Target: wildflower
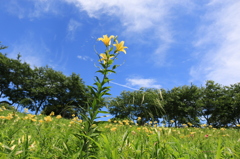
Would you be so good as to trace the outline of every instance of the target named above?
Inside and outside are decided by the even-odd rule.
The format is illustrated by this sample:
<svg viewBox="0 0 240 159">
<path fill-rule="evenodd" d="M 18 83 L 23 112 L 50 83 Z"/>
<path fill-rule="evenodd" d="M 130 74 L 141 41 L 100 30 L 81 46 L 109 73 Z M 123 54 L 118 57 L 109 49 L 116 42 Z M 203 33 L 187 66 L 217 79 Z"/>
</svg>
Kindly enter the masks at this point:
<svg viewBox="0 0 240 159">
<path fill-rule="evenodd" d="M 207 125 L 206 124 L 202 124 L 201 127 L 206 127 Z"/>
<path fill-rule="evenodd" d="M 170 120 L 170 123 L 174 123 L 174 120 Z"/>
<path fill-rule="evenodd" d="M 240 124 L 237 124 L 239 125 L 235 125 L 238 127 L 240 127 Z"/>
<path fill-rule="evenodd" d="M 0 107 L 0 112 L 3 111 L 2 107 L 1 109 Z"/>
<path fill-rule="evenodd" d="M 203 137 L 208 138 L 210 136 L 207 134 Z"/>
<path fill-rule="evenodd" d="M 114 57 L 114 55 L 109 55 L 108 57 L 105 53 L 101 53 L 99 56 L 102 58 L 98 61 L 103 61 L 104 64 L 110 60 L 110 59 Z"/>
<path fill-rule="evenodd" d="M 57 115 L 56 118 L 59 119 L 63 117 L 61 115 Z"/>
<path fill-rule="evenodd" d="M 103 35 L 103 38 L 99 38 L 96 40 L 101 41 L 105 44 L 106 48 L 107 47 L 111 44 L 111 39 L 115 37 L 112 35 L 109 37 L 107 35 Z"/>
<path fill-rule="evenodd" d="M 94 124 L 91 126 L 92 128 L 97 127 L 97 126 L 98 125 Z"/>
<path fill-rule="evenodd" d="M 24 151 L 18 151 L 14 154 L 17 155 L 18 155 L 22 153 Z"/>
<path fill-rule="evenodd" d="M 75 114 L 72 114 L 72 117 L 75 117 Z"/>
<path fill-rule="evenodd" d="M 138 117 L 137 120 L 141 120 L 141 117 Z"/>
<path fill-rule="evenodd" d="M 197 132 L 190 132 L 191 135 L 195 134 Z"/>
<path fill-rule="evenodd" d="M 71 120 L 76 121 L 78 121 L 79 118 L 77 117 L 75 117 Z"/>
<path fill-rule="evenodd" d="M 84 122 L 82 120 L 78 120 L 79 124 L 80 123 Z"/>
<path fill-rule="evenodd" d="M 24 113 L 29 113 L 29 112 L 27 108 L 24 108 Z"/>
<path fill-rule="evenodd" d="M 135 131 L 131 131 L 131 132 L 134 136 L 136 133 Z"/>
<path fill-rule="evenodd" d="M 124 46 L 124 41 L 121 41 L 119 44 L 118 42 L 116 39 L 116 44 L 114 44 L 112 45 L 116 47 L 116 52 L 121 51 L 125 53 L 126 54 L 125 48 L 129 48 L 128 47 Z"/>
<path fill-rule="evenodd" d="M 118 128 L 114 127 L 110 129 L 112 131 L 116 131 L 117 129 Z"/>
<path fill-rule="evenodd" d="M 41 123 L 45 122 L 43 120 L 39 120 L 40 124 Z"/>
<path fill-rule="evenodd" d="M 31 119 L 31 121 L 36 122 L 38 120 L 34 119 Z"/>
<path fill-rule="evenodd" d="M 53 121 L 51 120 L 53 119 L 49 116 L 45 117 L 44 116 L 44 120 L 47 122 Z"/>
<path fill-rule="evenodd" d="M 5 117 L 5 119 L 10 120 L 13 118 L 12 114 L 7 114 L 9 115 Z"/>
<path fill-rule="evenodd" d="M 50 114 L 50 116 L 54 116 L 55 113 L 52 111 Z"/>
</svg>

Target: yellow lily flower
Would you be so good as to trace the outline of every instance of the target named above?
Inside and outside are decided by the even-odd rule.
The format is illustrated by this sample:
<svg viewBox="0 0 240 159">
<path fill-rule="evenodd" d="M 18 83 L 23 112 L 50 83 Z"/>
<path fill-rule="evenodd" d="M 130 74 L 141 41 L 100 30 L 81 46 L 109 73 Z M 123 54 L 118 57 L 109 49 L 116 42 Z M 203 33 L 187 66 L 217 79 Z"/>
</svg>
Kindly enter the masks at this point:
<svg viewBox="0 0 240 159">
<path fill-rule="evenodd" d="M 116 50 L 117 52 L 120 51 L 124 52 L 126 55 L 126 51 L 124 49 L 129 47 L 124 46 L 124 41 L 121 41 L 119 44 L 117 40 L 116 39 L 116 44 L 114 44 L 112 45 L 116 47 Z"/>
<path fill-rule="evenodd" d="M 109 60 L 114 57 L 114 55 L 110 55 L 109 59 L 108 59 L 106 54 L 105 53 L 101 53 L 100 56 L 102 58 L 98 61 L 103 61 L 104 64 Z"/>
<path fill-rule="evenodd" d="M 103 35 L 103 38 L 98 38 L 98 41 L 102 41 L 106 46 L 106 47 L 110 45 L 111 43 L 111 39 L 115 37 L 112 35 L 109 37 L 107 35 Z"/>
</svg>

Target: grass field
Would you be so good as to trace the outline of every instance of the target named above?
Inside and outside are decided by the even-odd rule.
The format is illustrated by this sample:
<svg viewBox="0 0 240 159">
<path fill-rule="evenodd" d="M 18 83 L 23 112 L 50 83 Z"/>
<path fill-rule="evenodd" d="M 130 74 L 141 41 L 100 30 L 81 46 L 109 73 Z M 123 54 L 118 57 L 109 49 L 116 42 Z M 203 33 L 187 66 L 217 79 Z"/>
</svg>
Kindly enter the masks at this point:
<svg viewBox="0 0 240 159">
<path fill-rule="evenodd" d="M 209 127 L 199 128 L 186 127 L 182 128 L 169 128 L 159 127 L 158 125 L 138 126 L 133 122 L 126 120 L 122 121 L 98 122 L 92 126 L 103 132 L 94 143 L 96 143 L 90 147 L 95 154 L 87 158 L 130 159 L 149 159 L 147 158 L 162 159 L 217 159 L 240 158 L 240 128 L 223 128 L 217 129 Z M 35 159 L 39 158 L 46 159 L 70 159 L 79 158 L 79 153 L 85 153 L 80 151 L 81 141 L 75 136 L 83 126 L 83 121 L 76 117 L 70 120 L 64 119 L 59 116 L 51 116 L 35 115 L 7 110 L 2 107 L 0 110 L 0 159 L 28 158 Z"/>
</svg>

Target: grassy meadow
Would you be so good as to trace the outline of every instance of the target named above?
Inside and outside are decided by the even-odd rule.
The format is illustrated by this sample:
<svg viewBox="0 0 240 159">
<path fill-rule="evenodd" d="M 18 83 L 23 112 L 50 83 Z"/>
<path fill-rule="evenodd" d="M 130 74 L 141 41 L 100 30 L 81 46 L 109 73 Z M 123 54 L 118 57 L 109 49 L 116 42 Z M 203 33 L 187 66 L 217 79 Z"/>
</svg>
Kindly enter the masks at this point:
<svg viewBox="0 0 240 159">
<path fill-rule="evenodd" d="M 182 128 L 171 128 L 159 127 L 156 122 L 150 125 L 142 126 L 138 126 L 132 121 L 125 120 L 119 121 L 97 122 L 92 126 L 102 132 L 98 138 L 90 148 L 96 154 L 87 158 L 110 159 L 151 159 L 149 158 L 160 159 L 218 159 L 222 158 L 225 159 L 231 158 L 240 159 L 240 128 L 223 128 L 217 129 L 205 126 L 201 128 L 194 128 L 186 126 Z M 53 113 L 49 116 L 37 115 L 37 116 L 27 113 L 21 113 L 12 111 L 1 107 L 0 112 L 0 159 L 7 159 L 29 158 L 34 159 L 72 159 L 79 158 L 81 151 L 81 142 L 76 135 L 79 130 L 83 128 L 83 121 L 74 116 L 73 119 L 64 119 L 59 116 L 53 116 Z"/>
</svg>

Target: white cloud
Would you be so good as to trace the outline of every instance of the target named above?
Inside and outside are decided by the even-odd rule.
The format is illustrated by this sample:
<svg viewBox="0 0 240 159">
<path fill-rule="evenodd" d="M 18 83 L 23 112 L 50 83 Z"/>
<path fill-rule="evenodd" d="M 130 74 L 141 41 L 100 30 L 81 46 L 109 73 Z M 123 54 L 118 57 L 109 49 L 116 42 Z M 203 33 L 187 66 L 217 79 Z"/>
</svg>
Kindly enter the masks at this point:
<svg viewBox="0 0 240 159">
<path fill-rule="evenodd" d="M 127 85 L 134 87 L 138 87 L 138 88 L 142 87 L 149 88 L 159 88 L 162 86 L 158 84 L 155 83 L 158 82 L 154 79 L 150 79 L 138 78 L 130 78 L 126 79 L 127 81 Z"/>
<path fill-rule="evenodd" d="M 193 66 L 191 69 L 190 73 L 193 78 L 193 80 L 198 81 L 213 80 L 221 84 L 227 85 L 235 83 L 240 81 L 240 43 L 240 9 L 240 1 L 229 0 L 231 1 L 213 1 L 207 5 L 207 11 L 205 16 L 203 20 L 204 24 L 200 28 L 198 33 L 199 37 L 195 44 L 199 51 L 198 55 L 201 59 L 199 65 Z"/>
<path fill-rule="evenodd" d="M 18 16 L 19 19 L 25 18 L 29 18 L 31 19 L 40 17 L 47 13 L 58 14 L 59 14 L 60 11 L 57 6 L 59 5 L 59 2 L 58 2 L 54 0 L 38 0 L 30 1 L 30 3 L 26 2 L 24 2 L 16 0 L 8 0 L 8 2 L 4 4 L 8 12 L 14 15 Z M 23 6 L 27 3 L 29 4 L 26 4 L 31 6 L 29 7 Z"/>
<path fill-rule="evenodd" d="M 81 23 L 73 19 L 70 19 L 69 24 L 68 22 L 67 33 L 67 38 L 71 39 L 69 40 L 74 40 L 75 34 L 75 33 L 77 30 L 81 25 Z"/>
<path fill-rule="evenodd" d="M 49 63 L 50 58 L 44 55 L 49 55 L 51 51 L 49 49 L 44 41 L 40 39 L 41 40 L 34 40 L 36 39 L 34 33 L 30 32 L 28 32 L 24 34 L 24 37 L 19 40 L 16 41 L 8 48 L 12 50 L 11 51 L 8 55 L 9 59 L 10 58 L 16 59 L 19 52 L 21 55 L 21 61 L 30 64 L 31 67 L 38 66 L 36 67 L 44 66 L 51 63 Z"/>
<path fill-rule="evenodd" d="M 183 0 L 180 2 L 177 0 L 166 1 L 164 0 L 147 0 L 116 0 L 112 1 L 106 0 L 93 0 L 89 1 L 83 0 L 65 0 L 66 2 L 74 4 L 77 7 L 82 11 L 86 11 L 90 17 L 96 18 L 100 18 L 103 16 L 107 16 L 116 17 L 121 22 L 123 29 L 122 35 L 123 34 L 128 37 L 134 37 L 136 42 L 150 43 L 150 41 L 155 41 L 155 50 L 151 56 L 155 58 L 150 58 L 150 61 L 158 65 L 164 65 L 166 57 L 166 52 L 169 48 L 171 44 L 174 40 L 171 22 L 176 15 L 172 15 L 175 9 L 179 7 L 192 8 L 193 5 L 191 1 L 187 0 Z"/>
<path fill-rule="evenodd" d="M 110 81 L 110 83 L 112 83 L 116 85 L 130 89 L 135 90 L 139 90 L 134 88 L 133 88 L 126 85 L 121 84 L 114 82 Z"/>
<path fill-rule="evenodd" d="M 79 55 L 76 57 L 85 61 L 89 61 L 87 60 L 92 61 L 93 61 L 93 59 L 87 56 L 81 56 Z"/>
</svg>

